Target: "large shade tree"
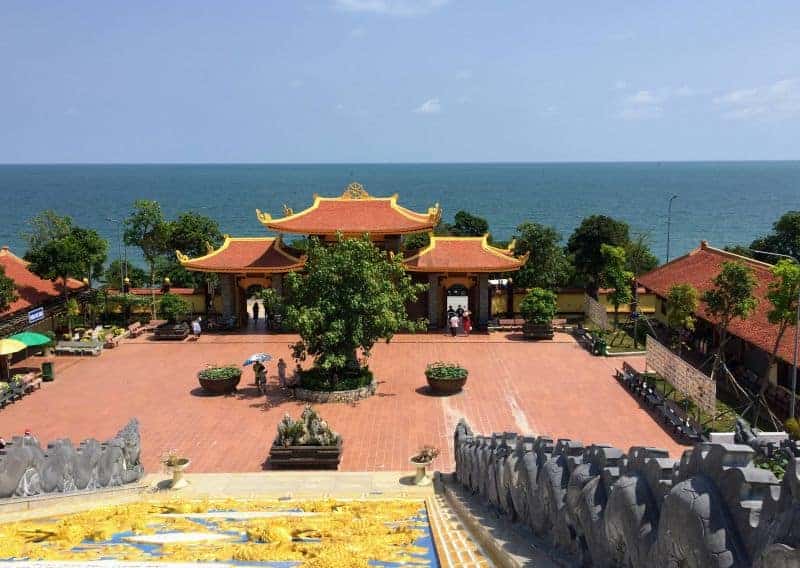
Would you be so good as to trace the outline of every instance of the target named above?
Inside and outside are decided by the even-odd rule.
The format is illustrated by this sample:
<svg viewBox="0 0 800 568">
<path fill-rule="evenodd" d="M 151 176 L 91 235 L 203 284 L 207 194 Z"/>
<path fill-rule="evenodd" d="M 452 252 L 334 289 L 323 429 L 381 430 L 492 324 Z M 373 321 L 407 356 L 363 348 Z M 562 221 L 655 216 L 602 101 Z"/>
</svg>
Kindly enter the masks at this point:
<svg viewBox="0 0 800 568">
<path fill-rule="evenodd" d="M 713 280 L 713 287 L 703 294 L 702 299 L 705 303 L 707 312 L 716 319 L 716 326 L 719 333 L 719 343 L 712 370 L 712 378 L 715 378 L 720 367 L 726 368 L 726 347 L 729 340 L 728 329 L 735 320 L 745 320 L 750 316 L 758 303 L 753 293 L 756 285 L 756 280 L 751 268 L 742 262 L 738 261 L 723 262 L 720 273 Z"/>
<path fill-rule="evenodd" d="M 0 312 L 7 310 L 13 302 L 17 299 L 16 289 L 14 281 L 5 274 L 5 270 L 3 266 L 0 266 Z"/>
<path fill-rule="evenodd" d="M 571 266 L 560 244 L 562 236 L 552 227 L 533 222 L 525 222 L 517 227 L 515 254 L 520 255 L 529 254 L 526 262 L 514 276 L 514 282 L 519 286 L 531 288 L 541 288 L 549 290 L 564 286 L 568 283 L 571 273 Z"/>
<path fill-rule="evenodd" d="M 326 245 L 313 238 L 309 240 L 308 255 L 304 273 L 290 273 L 285 280 L 288 297 L 286 309 L 289 326 L 298 329 L 301 339 L 293 348 L 295 358 L 302 360 L 309 356 L 314 358 L 315 366 L 333 377 L 359 373 L 358 349 L 367 357 L 375 343 L 381 340 L 389 341 L 396 332 L 405 329 L 415 331 L 424 328 L 424 321 L 411 321 L 406 310 L 407 303 L 413 301 L 427 286 L 423 284 L 415 284 L 405 270 L 400 255 L 393 256 L 380 250 L 367 238 L 345 238 L 339 235 L 336 242 Z"/>
<path fill-rule="evenodd" d="M 222 244 L 223 236 L 216 220 L 192 211 L 181 213 L 178 218 L 169 223 L 169 237 L 167 246 L 169 251 L 158 265 L 157 271 L 161 277 L 168 276 L 175 286 L 196 287 L 216 277 L 213 273 L 199 273 L 187 271 L 177 262 L 174 251 L 179 250 L 190 257 L 198 257 L 208 253 L 208 247 L 217 248 Z"/>
<path fill-rule="evenodd" d="M 800 211 L 789 211 L 784 214 L 774 223 L 772 232 L 752 242 L 750 246 L 751 249 L 759 250 L 788 255 L 800 260 Z M 756 258 L 761 258 L 761 256 L 755 253 Z M 769 261 L 770 257 L 761 259 Z"/>
<path fill-rule="evenodd" d="M 164 218 L 159 202 L 150 200 L 136 200 L 129 216 L 125 221 L 124 243 L 127 245 L 140 247 L 143 256 L 149 265 L 150 286 L 152 290 L 151 298 L 152 314 L 154 318 L 156 314 L 155 287 L 156 275 L 156 264 L 159 258 L 166 254 L 169 250 L 170 225 Z"/>
<path fill-rule="evenodd" d="M 601 248 L 603 244 L 618 247 L 625 247 L 629 242 L 629 228 L 626 223 L 603 215 L 594 215 L 584 219 L 569 238 L 566 249 L 567 253 L 571 254 L 577 277 L 586 287 L 588 293 L 596 298 L 605 264 Z"/>
<path fill-rule="evenodd" d="M 41 277 L 55 281 L 60 279 L 63 295 L 67 294 L 67 282 L 69 278 L 86 278 L 91 281 L 101 273 L 107 256 L 108 244 L 95 230 L 75 226 L 69 216 L 59 216 L 55 212 L 48 210 L 32 218 L 28 224 L 29 230 L 22 234 L 29 245 L 24 258 L 29 262 L 29 269 Z"/>
</svg>

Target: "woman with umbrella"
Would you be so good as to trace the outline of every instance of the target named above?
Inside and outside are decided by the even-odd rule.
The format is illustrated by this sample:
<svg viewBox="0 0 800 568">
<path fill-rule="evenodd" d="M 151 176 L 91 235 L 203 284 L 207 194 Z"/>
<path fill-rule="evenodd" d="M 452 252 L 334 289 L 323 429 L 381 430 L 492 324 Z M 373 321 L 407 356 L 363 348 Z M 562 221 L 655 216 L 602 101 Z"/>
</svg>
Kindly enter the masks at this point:
<svg viewBox="0 0 800 568">
<path fill-rule="evenodd" d="M 264 364 L 272 359 L 271 355 L 264 353 L 255 353 L 243 363 L 243 366 L 247 366 L 252 364 L 255 377 L 255 383 L 258 389 L 261 394 L 266 394 L 267 373 L 267 369 Z"/>
</svg>

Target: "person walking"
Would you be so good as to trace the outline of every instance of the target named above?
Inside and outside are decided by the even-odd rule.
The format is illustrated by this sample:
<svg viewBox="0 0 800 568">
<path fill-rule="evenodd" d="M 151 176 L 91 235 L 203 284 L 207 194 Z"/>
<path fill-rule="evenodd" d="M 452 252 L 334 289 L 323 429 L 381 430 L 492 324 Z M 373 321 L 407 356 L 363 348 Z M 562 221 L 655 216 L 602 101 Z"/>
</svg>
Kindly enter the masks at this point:
<svg viewBox="0 0 800 568">
<path fill-rule="evenodd" d="M 260 307 L 258 302 L 257 300 L 253 302 L 252 311 L 254 324 L 257 328 L 258 323 Z"/>
<path fill-rule="evenodd" d="M 471 331 L 472 327 L 471 315 L 469 311 L 465 311 L 462 320 L 463 328 L 465 336 L 469 336 Z"/>
<path fill-rule="evenodd" d="M 259 361 L 255 361 L 257 362 L 253 365 L 253 369 L 255 377 L 255 383 L 258 389 L 262 394 L 266 394 L 266 367 Z"/>
<path fill-rule="evenodd" d="M 199 340 L 202 330 L 200 322 L 200 317 L 199 317 L 192 321 L 191 327 L 195 342 Z"/>
<path fill-rule="evenodd" d="M 286 373 L 287 365 L 283 358 L 279 358 L 277 365 L 277 368 L 279 380 L 279 384 L 281 388 L 285 388 L 287 386 L 286 381 Z"/>
<path fill-rule="evenodd" d="M 449 320 L 449 324 L 452 337 L 456 337 L 460 321 L 458 316 L 454 312 Z"/>
</svg>

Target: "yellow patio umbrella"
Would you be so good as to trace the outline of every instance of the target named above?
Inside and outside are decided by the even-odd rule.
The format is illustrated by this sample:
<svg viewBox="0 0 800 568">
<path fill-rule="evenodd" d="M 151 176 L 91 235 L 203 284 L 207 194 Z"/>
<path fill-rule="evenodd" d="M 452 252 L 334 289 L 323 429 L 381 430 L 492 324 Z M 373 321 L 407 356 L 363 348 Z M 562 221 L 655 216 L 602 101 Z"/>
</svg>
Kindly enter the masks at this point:
<svg viewBox="0 0 800 568">
<path fill-rule="evenodd" d="M 14 354 L 27 348 L 26 344 L 20 341 L 13 339 L 0 339 L 0 355 L 4 356 Z"/>
<path fill-rule="evenodd" d="M 23 350 L 28 347 L 20 341 L 12 339 L 0 339 L 0 376 L 6 380 L 8 380 L 10 373 L 8 361 L 8 357 L 12 354 Z"/>
</svg>

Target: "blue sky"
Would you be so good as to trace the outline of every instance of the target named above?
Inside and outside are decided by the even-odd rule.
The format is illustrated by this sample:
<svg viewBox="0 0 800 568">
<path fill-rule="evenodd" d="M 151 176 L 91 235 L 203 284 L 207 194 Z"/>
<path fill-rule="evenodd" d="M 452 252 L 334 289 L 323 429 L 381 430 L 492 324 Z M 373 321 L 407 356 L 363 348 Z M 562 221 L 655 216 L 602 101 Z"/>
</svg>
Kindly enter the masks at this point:
<svg viewBox="0 0 800 568">
<path fill-rule="evenodd" d="M 4 0 L 0 20 L 0 162 L 401 162 L 799 159 L 800 148 L 800 3 L 793 0 L 759 3 L 740 1 L 674 2 L 499 2 L 444 0 L 366 0 L 178 2 L 60 2 Z"/>
</svg>

